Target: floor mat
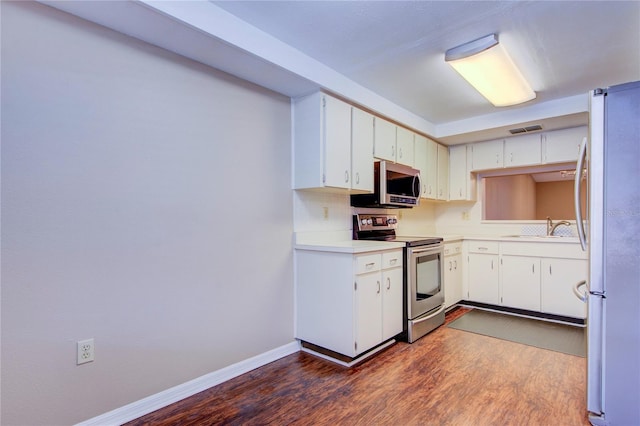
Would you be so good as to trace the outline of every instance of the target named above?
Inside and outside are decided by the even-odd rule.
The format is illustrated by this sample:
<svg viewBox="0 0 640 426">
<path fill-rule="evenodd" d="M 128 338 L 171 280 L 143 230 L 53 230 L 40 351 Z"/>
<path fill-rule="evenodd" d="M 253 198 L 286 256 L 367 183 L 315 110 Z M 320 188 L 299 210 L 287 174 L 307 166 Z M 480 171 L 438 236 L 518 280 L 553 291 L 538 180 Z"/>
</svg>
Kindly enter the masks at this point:
<svg viewBox="0 0 640 426">
<path fill-rule="evenodd" d="M 583 357 L 586 357 L 586 328 L 520 317 L 493 312 L 474 309 L 448 324 L 448 327 L 524 344 L 550 350 Z"/>
</svg>

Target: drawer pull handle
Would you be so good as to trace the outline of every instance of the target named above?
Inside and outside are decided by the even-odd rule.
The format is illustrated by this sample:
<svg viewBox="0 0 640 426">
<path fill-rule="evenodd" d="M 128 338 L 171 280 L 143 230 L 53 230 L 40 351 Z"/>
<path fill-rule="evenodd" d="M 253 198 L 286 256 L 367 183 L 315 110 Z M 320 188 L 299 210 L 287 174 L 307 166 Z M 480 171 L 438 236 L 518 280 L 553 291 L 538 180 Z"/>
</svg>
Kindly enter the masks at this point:
<svg viewBox="0 0 640 426">
<path fill-rule="evenodd" d="M 375 265 L 375 262 L 370 262 L 372 263 L 367 263 L 365 266 L 366 269 L 370 269 L 374 267 L 373 266 Z"/>
<path fill-rule="evenodd" d="M 387 290 L 389 290 L 391 285 L 390 279 L 391 278 L 387 277 Z"/>
<path fill-rule="evenodd" d="M 488 249 L 488 247 L 478 247 L 478 250 L 483 251 L 487 251 Z"/>
<path fill-rule="evenodd" d="M 398 259 L 396 258 L 392 259 L 390 259 L 389 264 L 391 265 L 395 265 L 397 263 Z"/>
</svg>

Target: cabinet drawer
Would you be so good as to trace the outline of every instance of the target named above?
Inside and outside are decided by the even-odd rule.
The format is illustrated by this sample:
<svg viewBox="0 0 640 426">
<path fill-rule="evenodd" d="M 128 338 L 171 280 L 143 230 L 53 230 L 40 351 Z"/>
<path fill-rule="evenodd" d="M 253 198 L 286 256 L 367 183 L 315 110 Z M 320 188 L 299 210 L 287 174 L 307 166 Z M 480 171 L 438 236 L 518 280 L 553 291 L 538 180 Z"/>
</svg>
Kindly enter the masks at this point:
<svg viewBox="0 0 640 426">
<path fill-rule="evenodd" d="M 360 274 L 378 271 L 381 269 L 381 263 L 382 257 L 380 253 L 375 254 L 361 255 L 356 257 L 356 274 Z"/>
<path fill-rule="evenodd" d="M 382 269 L 386 269 L 398 267 L 402 267 L 403 263 L 403 254 L 402 250 L 398 250 L 394 251 L 386 252 L 382 253 Z"/>
<path fill-rule="evenodd" d="M 468 245 L 468 251 L 471 253 L 478 253 L 495 254 L 499 254 L 499 249 L 500 243 L 497 241 L 470 241 Z"/>
<path fill-rule="evenodd" d="M 454 255 L 462 253 L 462 244 L 460 243 L 448 243 L 450 244 L 445 244 L 444 249 L 444 256 L 447 256 Z"/>
</svg>

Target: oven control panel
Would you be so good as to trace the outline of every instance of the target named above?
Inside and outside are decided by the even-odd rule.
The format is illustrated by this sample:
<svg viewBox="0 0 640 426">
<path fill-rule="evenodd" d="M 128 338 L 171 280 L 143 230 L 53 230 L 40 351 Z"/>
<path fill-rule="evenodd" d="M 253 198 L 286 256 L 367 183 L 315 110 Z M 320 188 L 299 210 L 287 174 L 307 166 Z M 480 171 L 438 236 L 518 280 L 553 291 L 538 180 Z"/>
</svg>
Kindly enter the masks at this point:
<svg viewBox="0 0 640 426">
<path fill-rule="evenodd" d="M 357 223 L 359 232 L 360 231 L 391 230 L 396 228 L 398 221 L 396 215 L 374 214 L 358 214 L 354 222 Z"/>
</svg>

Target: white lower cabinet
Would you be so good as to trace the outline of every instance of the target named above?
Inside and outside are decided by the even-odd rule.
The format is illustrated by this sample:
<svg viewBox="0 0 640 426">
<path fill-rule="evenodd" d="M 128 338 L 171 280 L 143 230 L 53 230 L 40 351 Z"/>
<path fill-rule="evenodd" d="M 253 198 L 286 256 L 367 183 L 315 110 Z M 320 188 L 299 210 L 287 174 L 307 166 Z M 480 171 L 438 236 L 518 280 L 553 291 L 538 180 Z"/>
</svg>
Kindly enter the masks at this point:
<svg viewBox="0 0 640 426">
<path fill-rule="evenodd" d="M 499 243 L 494 241 L 472 241 L 469 245 L 469 252 L 467 257 L 468 279 L 468 300 L 484 303 L 497 305 L 500 303 L 499 286 Z"/>
<path fill-rule="evenodd" d="M 379 272 L 357 275 L 355 280 L 356 286 L 354 293 L 356 303 L 355 307 L 356 319 L 355 324 L 356 336 L 354 344 L 354 354 L 372 347 L 381 342 L 382 318 L 381 312 L 382 307 L 381 278 Z"/>
<path fill-rule="evenodd" d="M 382 285 L 383 289 L 382 306 L 382 342 L 397 335 L 403 331 L 403 269 L 400 267 L 382 271 Z"/>
<path fill-rule="evenodd" d="M 573 292 L 573 288 L 576 283 L 587 279 L 588 273 L 588 261 L 581 259 L 571 259 L 550 258 L 541 260 L 541 272 L 542 276 L 541 285 L 541 312 L 578 318 L 586 318 L 587 312 L 587 305 L 577 298 Z"/>
<path fill-rule="evenodd" d="M 394 250 L 360 254 L 307 250 L 296 250 L 296 338 L 352 358 L 370 349 L 402 332 L 403 327 L 402 258 L 402 250 Z"/>
<path fill-rule="evenodd" d="M 578 282 L 588 279 L 588 260 L 578 244 L 547 242 L 509 242 L 472 240 L 467 243 L 467 269 L 463 271 L 467 300 L 500 306 L 581 319 L 586 318 L 586 305 L 574 295 L 573 288 Z M 447 273 L 448 263 L 445 255 L 445 278 Z"/>
<path fill-rule="evenodd" d="M 461 301 L 464 298 L 462 286 L 463 282 L 462 269 L 462 244 L 459 242 L 455 243 L 447 243 L 444 247 L 444 279 L 445 309 L 450 307 Z"/>
<path fill-rule="evenodd" d="M 510 307 L 535 311 L 540 311 L 540 259 L 535 257 L 518 256 L 502 255 L 500 269 L 501 279 L 501 305 Z"/>
</svg>

